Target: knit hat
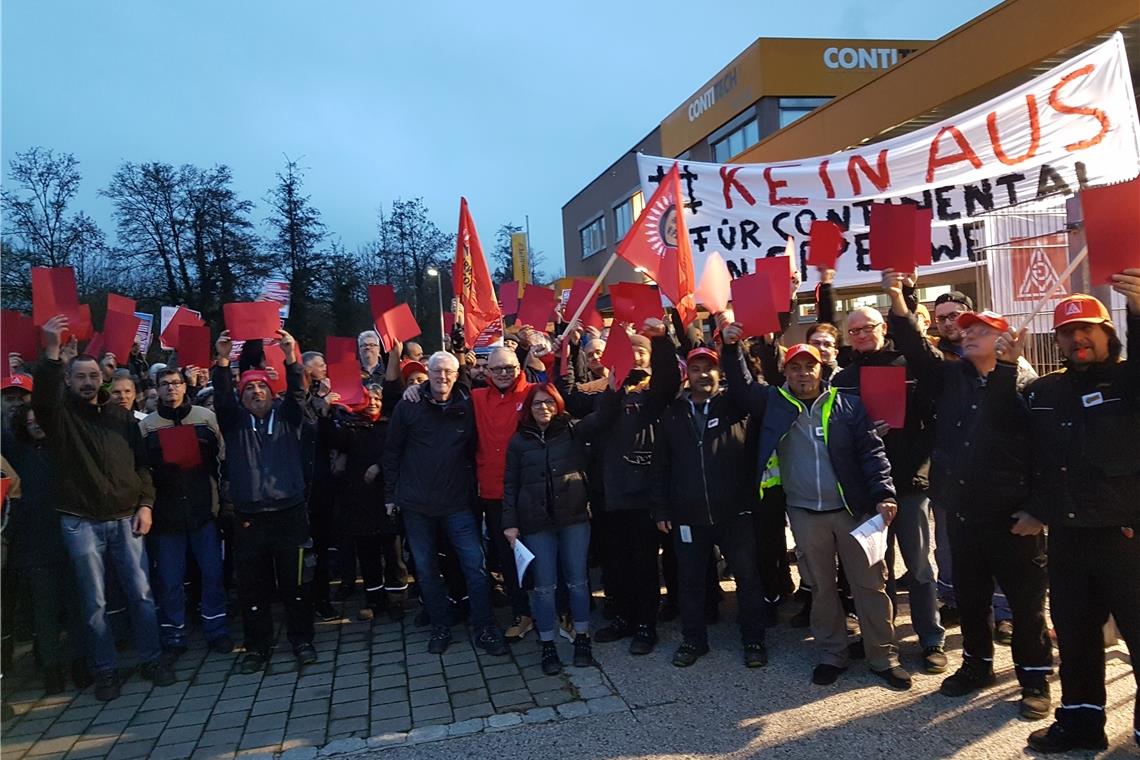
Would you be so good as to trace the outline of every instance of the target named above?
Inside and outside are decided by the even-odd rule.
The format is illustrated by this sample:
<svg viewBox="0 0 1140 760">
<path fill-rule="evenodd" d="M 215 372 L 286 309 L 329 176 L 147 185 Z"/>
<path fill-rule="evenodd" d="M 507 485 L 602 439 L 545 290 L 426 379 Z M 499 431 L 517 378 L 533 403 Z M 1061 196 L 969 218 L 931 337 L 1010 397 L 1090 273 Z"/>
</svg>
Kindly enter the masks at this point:
<svg viewBox="0 0 1140 760">
<path fill-rule="evenodd" d="M 646 350 L 651 350 L 651 343 L 649 339 L 642 335 L 638 334 L 630 335 L 630 342 L 634 348 L 642 348 Z"/>
<path fill-rule="evenodd" d="M 238 388 L 239 395 L 243 394 L 247 385 L 252 382 L 261 382 L 269 386 L 269 374 L 263 370 L 257 369 L 250 369 L 243 372 L 240 376 Z"/>
</svg>

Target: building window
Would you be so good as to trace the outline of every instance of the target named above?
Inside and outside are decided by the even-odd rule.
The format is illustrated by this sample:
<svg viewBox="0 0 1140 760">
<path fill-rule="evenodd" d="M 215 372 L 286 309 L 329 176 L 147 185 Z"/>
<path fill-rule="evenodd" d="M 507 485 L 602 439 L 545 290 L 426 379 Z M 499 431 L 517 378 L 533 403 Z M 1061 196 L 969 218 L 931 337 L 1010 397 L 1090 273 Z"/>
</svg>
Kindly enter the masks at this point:
<svg viewBox="0 0 1140 760">
<path fill-rule="evenodd" d="M 779 112 L 779 125 L 782 129 L 805 115 L 828 102 L 830 98 L 813 97 L 811 98 L 779 98 L 778 102 Z"/>
<path fill-rule="evenodd" d="M 758 123 L 754 120 L 750 120 L 723 137 L 713 144 L 714 161 L 718 163 L 725 163 L 731 158 L 741 153 L 759 142 L 759 134 Z"/>
<path fill-rule="evenodd" d="M 605 216 L 603 215 L 584 227 L 579 231 L 582 249 L 582 258 L 585 259 L 604 249 L 605 247 Z"/>
<path fill-rule="evenodd" d="M 640 215 L 644 206 L 643 194 L 639 190 L 624 202 L 614 208 L 615 226 L 615 241 L 621 241 Z"/>
</svg>

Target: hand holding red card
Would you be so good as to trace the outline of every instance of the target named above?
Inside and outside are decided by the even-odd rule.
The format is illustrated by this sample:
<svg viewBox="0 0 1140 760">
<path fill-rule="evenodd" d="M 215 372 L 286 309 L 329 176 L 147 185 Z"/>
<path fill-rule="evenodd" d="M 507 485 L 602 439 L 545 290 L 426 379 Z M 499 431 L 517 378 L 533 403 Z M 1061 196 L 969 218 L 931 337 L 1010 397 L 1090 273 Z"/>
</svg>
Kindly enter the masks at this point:
<svg viewBox="0 0 1140 760">
<path fill-rule="evenodd" d="M 634 358 L 632 342 L 624 327 L 615 321 L 611 328 L 601 360 L 602 365 L 609 368 L 612 373 L 617 377 L 619 386 L 624 383 L 630 373 L 634 368 Z"/>
<path fill-rule="evenodd" d="M 198 313 L 184 306 L 179 306 L 160 334 L 160 343 L 175 350 L 179 348 L 178 343 L 180 328 L 184 325 L 190 325 L 201 326 L 205 324 Z M 162 307 L 165 309 L 170 307 Z"/>
<path fill-rule="evenodd" d="M 422 334 L 422 330 L 417 323 L 407 303 L 402 303 L 384 313 L 382 319 L 386 333 L 392 340 L 402 342 L 412 339 Z"/>
<path fill-rule="evenodd" d="M 725 310 L 731 295 L 731 275 L 723 259 L 718 252 L 714 251 L 707 257 L 702 274 L 694 295 L 695 301 L 703 305 L 712 313 L 719 313 Z"/>
<path fill-rule="evenodd" d="M 107 312 L 112 311 L 133 314 L 137 309 L 135 300 L 113 293 L 107 293 Z"/>
<path fill-rule="evenodd" d="M 114 354 L 118 362 L 125 365 L 135 339 L 141 320 L 131 312 L 108 311 L 105 317 L 102 334 L 104 350 Z"/>
<path fill-rule="evenodd" d="M 564 313 L 564 319 L 569 319 L 575 314 L 593 285 L 593 281 L 588 279 L 575 279 L 568 298 Z M 604 325 L 603 318 L 596 308 L 598 293 L 596 290 L 591 296 L 579 319 L 579 326 L 594 327 L 600 330 Z"/>
<path fill-rule="evenodd" d="M 871 205 L 870 222 L 870 264 L 873 271 L 891 269 L 897 272 L 913 272 L 918 264 L 930 264 L 932 209 L 920 209 L 913 204 L 907 203 L 897 204 L 875 203 Z"/>
<path fill-rule="evenodd" d="M 212 352 L 211 331 L 209 327 L 204 325 L 183 325 L 179 328 L 178 339 L 178 360 L 182 367 L 191 367 L 208 368 L 212 363 Z"/>
<path fill-rule="evenodd" d="M 791 257 L 784 255 L 755 259 L 755 274 L 763 276 L 768 280 L 772 295 L 772 301 L 780 311 L 787 311 L 789 307 L 792 293 L 791 272 L 795 271 Z"/>
<path fill-rule="evenodd" d="M 359 361 L 356 353 L 357 347 L 356 340 L 352 338 L 328 336 L 326 344 L 326 359 L 331 392 L 337 393 L 340 397 L 340 403 L 349 407 L 364 402 L 364 390 L 362 385 Z"/>
<path fill-rule="evenodd" d="M 394 308 L 397 304 L 394 288 L 390 285 L 373 284 L 368 286 L 368 295 L 371 314 L 374 324 L 379 324 L 384 313 L 390 309 Z"/>
<path fill-rule="evenodd" d="M 906 367 L 885 366 L 883 367 L 863 367 L 860 371 L 860 396 L 872 422 L 884 421 L 893 429 L 901 428 L 905 425 L 906 407 Z"/>
<path fill-rule="evenodd" d="M 280 305 L 272 301 L 229 303 L 223 305 L 223 312 L 226 328 L 233 340 L 273 339 L 281 328 L 281 322 L 279 313 Z"/>
<path fill-rule="evenodd" d="M 1112 276 L 1131 268 L 1140 268 L 1140 177 L 1125 183 L 1088 189 L 1081 193 L 1081 201 L 1088 255 L 1090 281 L 1093 286 L 1112 283 Z"/>
<path fill-rule="evenodd" d="M 840 227 L 832 221 L 816 220 L 811 223 L 807 263 L 820 269 L 835 269 L 837 260 L 841 253 L 844 242 L 843 233 Z"/>
<path fill-rule="evenodd" d="M 628 322 L 639 329 L 648 318 L 661 319 L 664 312 L 659 292 L 650 286 L 631 283 L 615 283 L 609 286 L 615 322 Z"/>
<path fill-rule="evenodd" d="M 735 321 L 741 323 L 745 336 L 758 336 L 781 331 L 777 308 L 773 299 L 772 289 L 769 281 L 764 274 L 755 273 L 733 280 L 731 284 L 732 304 Z"/>
<path fill-rule="evenodd" d="M 501 310 L 504 316 L 514 315 L 518 313 L 519 307 L 519 283 L 516 281 L 507 281 L 500 284 L 498 290 L 498 296 Z"/>
<path fill-rule="evenodd" d="M 285 359 L 283 351 L 277 343 L 264 343 L 263 350 L 265 367 L 269 375 L 268 382 L 271 392 L 275 395 L 282 393 L 287 389 Z"/>
<path fill-rule="evenodd" d="M 522 301 L 519 306 L 516 323 L 520 325 L 528 325 L 539 330 L 545 330 L 554 313 L 554 309 L 557 298 L 554 290 L 533 285 L 526 286 Z"/>
<path fill-rule="evenodd" d="M 190 469 L 200 466 L 203 462 L 198 439 L 194 425 L 173 425 L 158 429 L 158 435 L 162 458 L 164 463 L 177 466 L 181 469 Z"/>
</svg>

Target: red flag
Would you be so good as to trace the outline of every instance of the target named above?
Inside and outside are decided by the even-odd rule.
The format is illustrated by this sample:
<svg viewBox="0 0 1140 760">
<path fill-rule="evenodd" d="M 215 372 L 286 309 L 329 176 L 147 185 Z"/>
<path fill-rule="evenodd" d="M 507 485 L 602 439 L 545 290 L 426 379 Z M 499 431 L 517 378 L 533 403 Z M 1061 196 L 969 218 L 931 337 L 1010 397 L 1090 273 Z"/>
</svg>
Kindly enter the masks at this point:
<svg viewBox="0 0 1140 760">
<path fill-rule="evenodd" d="M 455 261 L 453 267 L 453 285 L 455 294 L 463 308 L 464 320 L 464 338 L 467 345 L 472 345 L 487 325 L 502 317 L 495 295 L 494 287 L 472 217 L 469 211 L 466 199 L 461 197 L 461 201 Z"/>
<path fill-rule="evenodd" d="M 685 221 L 678 164 L 674 163 L 673 167 L 663 180 L 630 230 L 617 247 L 617 254 L 636 267 L 642 268 L 657 283 L 661 290 L 672 302 L 685 325 L 690 324 L 697 316 L 694 295 L 696 281 L 689 238 Z"/>
</svg>

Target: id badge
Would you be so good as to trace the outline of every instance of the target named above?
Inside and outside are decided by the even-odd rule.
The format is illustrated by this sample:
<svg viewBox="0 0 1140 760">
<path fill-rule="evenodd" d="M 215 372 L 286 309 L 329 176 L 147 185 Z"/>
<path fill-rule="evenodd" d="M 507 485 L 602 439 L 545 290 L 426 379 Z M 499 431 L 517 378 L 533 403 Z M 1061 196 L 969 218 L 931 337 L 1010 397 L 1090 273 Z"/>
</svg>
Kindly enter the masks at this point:
<svg viewBox="0 0 1140 760">
<path fill-rule="evenodd" d="M 687 544 L 692 543 L 692 535 L 690 526 L 686 525 L 681 525 L 679 528 L 680 541 Z"/>
<path fill-rule="evenodd" d="M 1082 396 L 1082 405 L 1087 408 L 1099 405 L 1104 403 L 1104 399 L 1101 392 L 1097 391 L 1092 393 L 1086 394 Z"/>
</svg>

